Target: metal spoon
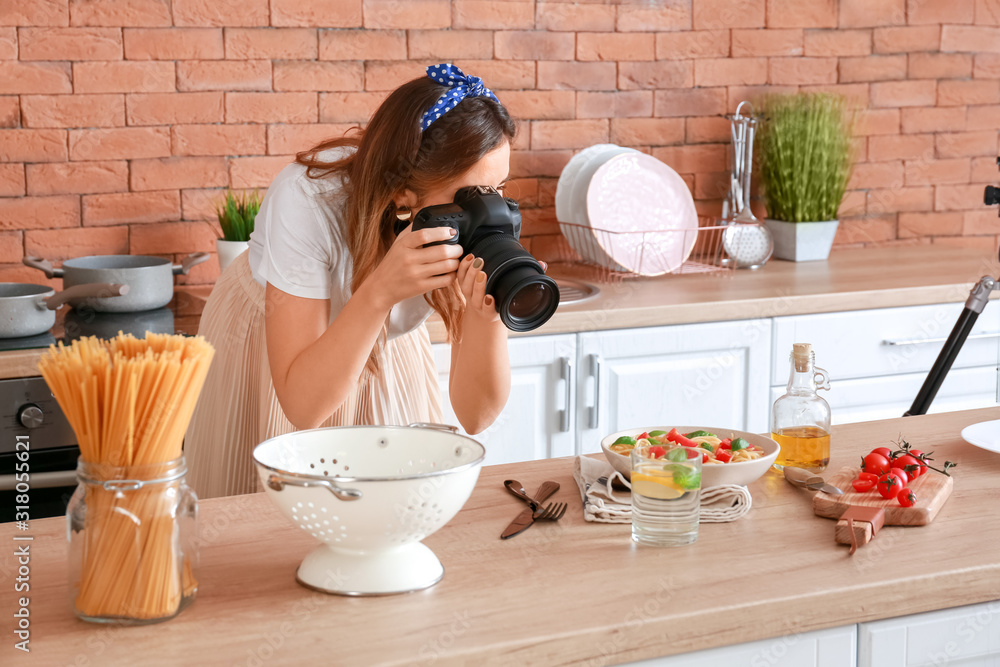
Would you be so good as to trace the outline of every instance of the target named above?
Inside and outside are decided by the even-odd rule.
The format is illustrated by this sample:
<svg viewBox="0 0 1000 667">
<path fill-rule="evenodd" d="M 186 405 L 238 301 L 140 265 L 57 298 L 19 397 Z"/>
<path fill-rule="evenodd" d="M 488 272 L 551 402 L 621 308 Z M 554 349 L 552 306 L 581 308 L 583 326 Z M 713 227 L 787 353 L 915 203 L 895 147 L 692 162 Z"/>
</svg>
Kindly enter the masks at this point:
<svg viewBox="0 0 1000 667">
<path fill-rule="evenodd" d="M 831 495 L 843 495 L 843 491 L 839 488 L 825 482 L 823 478 L 804 469 L 788 466 L 784 466 L 783 471 L 784 476 L 789 482 L 795 486 L 816 490 L 820 490 Z"/>
</svg>

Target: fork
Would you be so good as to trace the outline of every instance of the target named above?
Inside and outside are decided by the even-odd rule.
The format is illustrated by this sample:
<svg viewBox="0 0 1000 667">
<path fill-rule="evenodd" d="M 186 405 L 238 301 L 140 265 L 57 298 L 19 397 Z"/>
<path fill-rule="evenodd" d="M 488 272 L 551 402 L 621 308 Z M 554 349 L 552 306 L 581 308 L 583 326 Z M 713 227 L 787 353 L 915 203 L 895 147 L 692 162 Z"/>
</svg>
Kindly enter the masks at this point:
<svg viewBox="0 0 1000 667">
<path fill-rule="evenodd" d="M 567 509 L 567 503 L 551 503 L 544 508 L 536 511 L 533 515 L 533 520 L 548 520 L 557 521 L 564 515 Z"/>
</svg>

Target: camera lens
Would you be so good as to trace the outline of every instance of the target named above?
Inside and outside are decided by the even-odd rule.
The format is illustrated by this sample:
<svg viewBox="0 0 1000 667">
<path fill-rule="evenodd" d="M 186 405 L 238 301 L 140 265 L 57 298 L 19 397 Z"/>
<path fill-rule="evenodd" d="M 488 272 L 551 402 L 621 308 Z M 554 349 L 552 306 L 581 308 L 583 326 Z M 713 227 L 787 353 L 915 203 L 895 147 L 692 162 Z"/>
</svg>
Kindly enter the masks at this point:
<svg viewBox="0 0 1000 667">
<path fill-rule="evenodd" d="M 510 300 L 508 310 L 512 317 L 522 319 L 530 318 L 533 313 L 537 313 L 540 309 L 544 308 L 545 304 L 550 297 L 548 293 L 548 288 L 546 284 L 538 282 L 533 282 L 526 285 L 517 292 L 514 295 Z"/>
<path fill-rule="evenodd" d="M 474 256 L 484 259 L 484 270 L 487 275 L 487 293 L 493 296 L 502 321 L 511 330 L 517 332 L 531 331 L 543 325 L 554 314 L 559 302 L 558 288 L 554 280 L 543 273 L 541 265 L 509 234 L 490 234 L 468 249 Z"/>
</svg>

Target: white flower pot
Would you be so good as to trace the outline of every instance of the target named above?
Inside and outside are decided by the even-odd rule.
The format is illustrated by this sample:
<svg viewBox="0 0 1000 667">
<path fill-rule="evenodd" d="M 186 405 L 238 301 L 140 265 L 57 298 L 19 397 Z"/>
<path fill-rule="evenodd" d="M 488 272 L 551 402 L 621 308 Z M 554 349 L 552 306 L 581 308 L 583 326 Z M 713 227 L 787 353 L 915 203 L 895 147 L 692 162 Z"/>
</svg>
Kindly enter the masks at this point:
<svg viewBox="0 0 1000 667">
<path fill-rule="evenodd" d="M 217 250 L 220 269 L 220 273 L 226 270 L 230 263 L 243 252 L 248 249 L 248 242 L 244 241 L 229 241 L 222 239 L 216 239 Z"/>
<path fill-rule="evenodd" d="M 811 261 L 827 259 L 831 250 L 839 220 L 811 222 L 789 222 L 770 219 L 766 219 L 765 224 L 772 234 L 774 246 L 773 257 L 793 261 Z"/>
</svg>

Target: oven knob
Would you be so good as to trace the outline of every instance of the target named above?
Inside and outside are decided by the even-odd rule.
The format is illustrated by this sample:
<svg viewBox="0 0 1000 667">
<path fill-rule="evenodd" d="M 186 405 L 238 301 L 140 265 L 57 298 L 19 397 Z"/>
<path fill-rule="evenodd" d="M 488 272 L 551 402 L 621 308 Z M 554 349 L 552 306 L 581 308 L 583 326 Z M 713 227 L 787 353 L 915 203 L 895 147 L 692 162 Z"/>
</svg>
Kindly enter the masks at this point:
<svg viewBox="0 0 1000 667">
<path fill-rule="evenodd" d="M 18 411 L 18 420 L 23 426 L 29 429 L 37 428 L 43 424 L 44 419 L 44 415 L 41 409 L 38 405 L 29 403 L 20 407 Z"/>
</svg>

